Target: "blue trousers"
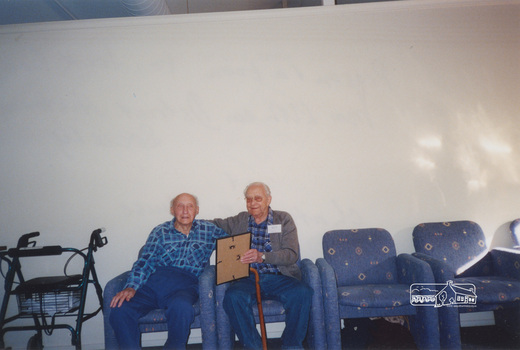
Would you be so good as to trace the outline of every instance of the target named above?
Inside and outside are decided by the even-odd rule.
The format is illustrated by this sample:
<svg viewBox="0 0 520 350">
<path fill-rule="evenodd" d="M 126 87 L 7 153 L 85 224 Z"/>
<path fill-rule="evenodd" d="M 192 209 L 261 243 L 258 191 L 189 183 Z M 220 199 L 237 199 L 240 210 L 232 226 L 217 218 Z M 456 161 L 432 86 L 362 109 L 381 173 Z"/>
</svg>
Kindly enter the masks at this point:
<svg viewBox="0 0 520 350">
<path fill-rule="evenodd" d="M 119 347 L 124 350 L 141 349 L 141 334 L 138 324 L 138 319 L 152 310 L 161 308 L 165 310 L 168 326 L 168 338 L 164 349 L 185 349 L 190 332 L 190 327 L 195 318 L 193 305 L 198 299 L 198 278 L 194 275 L 173 267 L 163 267 L 157 269 L 143 286 L 138 289 L 134 297 L 128 302 L 124 302 L 120 308 L 113 308 L 110 315 L 110 323 L 114 330 Z"/>
<path fill-rule="evenodd" d="M 281 302 L 285 310 L 285 320 L 286 326 L 282 335 L 282 348 L 287 349 L 303 349 L 302 344 L 305 338 L 308 326 L 313 290 L 302 282 L 294 278 L 282 275 L 260 274 L 260 284 L 262 300 L 276 300 Z M 256 303 L 256 288 L 254 276 L 252 275 L 248 278 L 239 280 L 231 284 L 224 297 L 223 306 L 229 318 L 231 325 L 238 336 L 239 340 L 246 349 L 262 349 L 262 339 L 257 330 L 252 308 Z"/>
</svg>

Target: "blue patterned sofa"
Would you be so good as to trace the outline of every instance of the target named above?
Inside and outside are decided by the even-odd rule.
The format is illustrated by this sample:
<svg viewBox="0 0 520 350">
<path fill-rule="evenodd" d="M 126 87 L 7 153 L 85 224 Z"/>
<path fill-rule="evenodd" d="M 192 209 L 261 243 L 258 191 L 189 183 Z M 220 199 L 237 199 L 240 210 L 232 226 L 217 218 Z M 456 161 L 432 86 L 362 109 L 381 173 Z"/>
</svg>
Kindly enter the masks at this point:
<svg viewBox="0 0 520 350">
<path fill-rule="evenodd" d="M 323 350 L 327 348 L 324 326 L 324 321 L 320 277 L 316 266 L 310 259 L 304 259 L 298 262 L 302 275 L 302 280 L 310 286 L 314 291 L 311 308 L 308 332 L 306 341 L 309 348 L 315 350 Z M 226 350 L 233 349 L 235 336 L 228 317 L 223 307 L 223 300 L 227 289 L 231 283 L 224 283 L 216 287 L 216 311 L 218 334 L 218 342 L 220 350 Z M 274 300 L 267 300 L 263 299 L 262 306 L 265 324 L 276 322 L 285 322 L 284 309 L 282 303 Z M 259 323 L 258 308 L 254 304 L 253 311 L 257 324 Z"/>
<path fill-rule="evenodd" d="M 400 316 L 405 315 L 416 344 L 421 349 L 439 349 L 440 345 L 437 310 L 433 307 L 414 307 L 410 301 L 410 288 L 413 283 L 434 283 L 433 275 L 429 265 L 409 254 L 401 254 L 397 257 L 393 239 L 387 230 L 376 228 L 345 230 L 330 231 L 324 234 L 322 244 L 324 258 L 317 259 L 316 264 L 320 273 L 323 289 L 323 300 L 328 349 L 342 349 L 340 329 L 342 319 Z"/>
<path fill-rule="evenodd" d="M 459 312 L 489 311 L 494 310 L 496 323 L 506 322 L 504 324 L 514 330 L 518 328 L 520 309 L 520 251 L 509 249 L 496 249 L 488 251 L 484 234 L 481 228 L 477 223 L 470 221 L 452 221 L 447 222 L 422 223 L 413 229 L 413 239 L 417 257 L 430 264 L 437 283 L 449 285 L 453 290 L 453 286 L 469 286 L 466 293 L 475 294 L 474 302 L 461 299 L 460 303 L 457 296 L 445 300 L 447 305 L 439 307 L 439 321 L 442 349 L 461 349 L 460 324 Z"/>
<path fill-rule="evenodd" d="M 215 304 L 214 300 L 215 290 L 215 266 L 209 264 L 199 278 L 199 301 L 194 306 L 196 316 L 191 328 L 200 328 L 202 335 L 202 345 L 203 349 L 213 350 L 218 348 L 216 329 Z M 118 346 L 114 331 L 109 322 L 110 312 L 110 301 L 117 293 L 123 289 L 129 274 L 129 270 L 110 280 L 105 287 L 104 292 L 103 312 L 105 341 L 105 350 L 118 350 Z M 165 320 L 165 315 L 163 309 L 158 309 L 150 312 L 139 320 L 139 324 L 141 333 L 146 333 L 167 331 L 167 324 Z"/>
</svg>

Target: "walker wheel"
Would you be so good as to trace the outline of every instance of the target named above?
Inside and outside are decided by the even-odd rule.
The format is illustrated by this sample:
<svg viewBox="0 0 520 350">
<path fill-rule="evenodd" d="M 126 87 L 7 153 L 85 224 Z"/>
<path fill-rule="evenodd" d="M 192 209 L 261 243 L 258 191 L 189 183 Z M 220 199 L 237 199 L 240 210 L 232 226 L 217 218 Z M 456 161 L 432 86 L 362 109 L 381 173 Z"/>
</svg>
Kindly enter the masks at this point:
<svg viewBox="0 0 520 350">
<path fill-rule="evenodd" d="M 36 334 L 30 338 L 27 344 L 27 350 L 39 350 L 43 349 L 43 346 L 41 336 L 38 336 L 38 334 Z"/>
</svg>

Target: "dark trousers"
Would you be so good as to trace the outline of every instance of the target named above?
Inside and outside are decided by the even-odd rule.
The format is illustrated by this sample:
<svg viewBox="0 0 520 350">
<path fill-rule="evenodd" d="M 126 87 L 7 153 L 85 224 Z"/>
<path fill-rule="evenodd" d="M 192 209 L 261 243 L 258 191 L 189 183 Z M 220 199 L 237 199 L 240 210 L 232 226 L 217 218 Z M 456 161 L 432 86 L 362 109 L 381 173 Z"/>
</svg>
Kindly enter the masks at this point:
<svg viewBox="0 0 520 350">
<path fill-rule="evenodd" d="M 124 350 L 139 349 L 141 345 L 141 335 L 138 324 L 138 319 L 154 309 L 165 309 L 168 326 L 168 338 L 164 349 L 185 349 L 190 332 L 190 327 L 195 318 L 193 305 L 198 299 L 198 278 L 194 275 L 172 267 L 163 267 L 156 270 L 142 287 L 138 289 L 134 297 L 128 302 L 124 302 L 121 307 L 112 309 L 110 316 L 110 322 L 115 332 L 119 347 Z"/>
<path fill-rule="evenodd" d="M 302 344 L 305 338 L 308 326 L 313 290 L 302 282 L 294 278 L 282 275 L 260 274 L 260 284 L 262 300 L 266 299 L 281 301 L 285 310 L 285 320 L 286 326 L 282 335 L 282 348 L 287 349 L 303 349 Z M 226 292 L 223 303 L 224 308 L 229 318 L 230 322 L 242 345 L 248 349 L 262 349 L 262 340 L 257 330 L 251 306 L 256 305 L 256 287 L 253 275 L 248 278 L 242 279 L 233 283 Z"/>
</svg>

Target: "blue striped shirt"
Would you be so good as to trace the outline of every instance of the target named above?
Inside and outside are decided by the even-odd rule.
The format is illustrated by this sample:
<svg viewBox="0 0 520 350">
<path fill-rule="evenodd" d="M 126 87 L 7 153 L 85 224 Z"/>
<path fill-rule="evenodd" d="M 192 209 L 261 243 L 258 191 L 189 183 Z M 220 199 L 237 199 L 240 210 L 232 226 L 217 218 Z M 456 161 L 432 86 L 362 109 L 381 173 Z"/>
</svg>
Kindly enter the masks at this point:
<svg viewBox="0 0 520 350">
<path fill-rule="evenodd" d="M 154 228 L 150 234 L 144 246 L 141 250 L 139 258 L 134 264 L 126 284 L 125 288 L 133 288 L 136 290 L 146 282 L 151 274 L 155 272 L 158 267 L 176 267 L 193 274 L 198 277 L 202 272 L 208 263 L 211 255 L 216 245 L 216 239 L 221 237 L 228 236 L 226 232 L 209 222 L 201 220 L 194 220 L 189 235 L 187 236 L 174 228 L 175 218 Z"/>
</svg>

